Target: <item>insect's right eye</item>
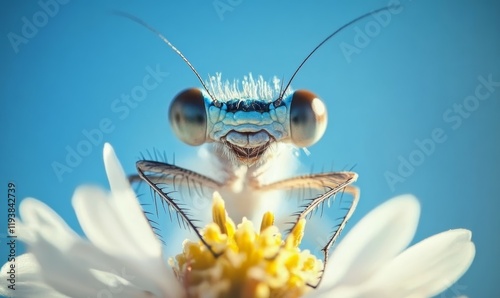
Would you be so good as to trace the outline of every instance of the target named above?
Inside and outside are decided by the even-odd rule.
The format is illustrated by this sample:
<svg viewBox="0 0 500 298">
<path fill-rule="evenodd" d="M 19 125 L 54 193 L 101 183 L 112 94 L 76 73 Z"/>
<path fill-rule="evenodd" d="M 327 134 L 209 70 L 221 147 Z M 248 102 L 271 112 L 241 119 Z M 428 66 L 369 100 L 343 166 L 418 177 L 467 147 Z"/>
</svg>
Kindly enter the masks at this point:
<svg viewBox="0 0 500 298">
<path fill-rule="evenodd" d="M 324 103 L 314 94 L 306 90 L 297 90 L 291 95 L 290 112 L 290 126 L 292 142 L 297 146 L 302 147 L 307 147 L 312 145 L 318 141 L 323 135 L 326 129 L 327 123 L 327 112 Z"/>
<path fill-rule="evenodd" d="M 169 116 L 170 125 L 179 139 L 188 144 L 195 146 L 203 144 L 206 140 L 207 120 L 204 97 L 201 91 L 195 88 L 191 88 L 183 91 L 176 96 L 170 105 Z"/>
</svg>

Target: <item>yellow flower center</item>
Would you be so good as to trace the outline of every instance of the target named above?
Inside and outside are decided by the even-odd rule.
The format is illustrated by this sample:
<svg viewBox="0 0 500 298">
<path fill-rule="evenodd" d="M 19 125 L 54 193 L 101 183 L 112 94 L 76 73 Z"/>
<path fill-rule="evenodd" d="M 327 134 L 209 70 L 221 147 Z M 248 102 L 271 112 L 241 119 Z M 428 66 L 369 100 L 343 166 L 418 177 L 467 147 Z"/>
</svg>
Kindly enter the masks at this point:
<svg viewBox="0 0 500 298">
<path fill-rule="evenodd" d="M 277 297 L 300 297 L 311 288 L 307 284 L 316 284 L 323 268 L 322 262 L 307 250 L 301 251 L 298 247 L 301 241 L 305 225 L 305 220 L 301 221 L 284 241 L 278 229 L 274 224 L 274 215 L 268 211 L 263 217 L 259 232 L 255 230 L 252 223 L 245 218 L 237 227 L 227 215 L 222 198 L 215 192 L 212 211 L 213 221 L 206 226 L 202 233 L 202 237 L 210 246 L 217 257 L 200 241 L 195 242 L 186 240 L 183 244 L 183 252 L 170 261 L 179 280 L 185 286 L 188 297 Z"/>
</svg>

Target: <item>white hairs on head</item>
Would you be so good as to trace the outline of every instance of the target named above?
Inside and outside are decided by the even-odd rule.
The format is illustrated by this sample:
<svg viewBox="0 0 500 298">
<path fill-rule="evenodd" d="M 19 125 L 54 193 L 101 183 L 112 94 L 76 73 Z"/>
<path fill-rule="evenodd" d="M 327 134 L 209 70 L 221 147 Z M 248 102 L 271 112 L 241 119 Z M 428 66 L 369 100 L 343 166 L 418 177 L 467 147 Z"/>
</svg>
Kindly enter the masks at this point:
<svg viewBox="0 0 500 298">
<path fill-rule="evenodd" d="M 250 72 L 248 76 L 244 76 L 242 81 L 234 79 L 233 82 L 226 81 L 222 81 L 222 74 L 217 72 L 215 76 L 210 76 L 208 81 L 205 81 L 210 93 L 218 100 L 223 101 L 234 99 L 258 99 L 270 101 L 276 100 L 279 96 L 282 88 L 280 79 L 275 76 L 273 77 L 272 82 L 265 81 L 260 74 L 255 80 Z M 292 92 L 291 88 L 288 88 L 283 97 L 287 96 Z"/>
</svg>

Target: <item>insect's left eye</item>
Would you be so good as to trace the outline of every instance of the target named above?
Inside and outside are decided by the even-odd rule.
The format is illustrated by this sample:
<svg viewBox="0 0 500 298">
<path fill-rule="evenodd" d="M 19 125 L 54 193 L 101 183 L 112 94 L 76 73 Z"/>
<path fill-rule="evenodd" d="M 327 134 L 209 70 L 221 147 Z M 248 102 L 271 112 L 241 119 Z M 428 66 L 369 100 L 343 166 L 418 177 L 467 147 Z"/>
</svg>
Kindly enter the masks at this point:
<svg viewBox="0 0 500 298">
<path fill-rule="evenodd" d="M 327 123 L 327 112 L 324 103 L 316 95 L 309 91 L 305 90 L 297 90 L 291 95 L 290 114 L 290 126 L 292 142 L 299 147 L 307 147 L 312 145 L 318 141 L 323 135 L 326 129 Z"/>
<path fill-rule="evenodd" d="M 169 114 L 169 118 L 170 124 L 178 138 L 187 144 L 195 146 L 203 144 L 206 140 L 207 120 L 204 97 L 201 91 L 195 88 L 191 88 L 183 91 L 176 96 L 170 105 Z"/>
</svg>

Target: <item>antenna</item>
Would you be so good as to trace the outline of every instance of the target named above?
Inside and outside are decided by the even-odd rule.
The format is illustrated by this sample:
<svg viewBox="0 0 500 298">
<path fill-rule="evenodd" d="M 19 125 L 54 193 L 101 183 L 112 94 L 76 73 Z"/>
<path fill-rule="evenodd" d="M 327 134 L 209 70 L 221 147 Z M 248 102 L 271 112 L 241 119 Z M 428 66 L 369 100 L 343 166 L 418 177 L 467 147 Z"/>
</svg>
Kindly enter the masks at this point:
<svg viewBox="0 0 500 298">
<path fill-rule="evenodd" d="M 331 38 L 344 29 L 349 26 L 375 13 L 393 8 L 399 7 L 399 5 L 390 5 L 364 14 L 356 18 L 345 24 L 328 36 L 315 47 L 306 57 L 297 68 L 291 77 L 286 86 L 282 91 L 278 98 L 274 102 L 274 106 L 277 107 L 281 104 L 284 95 L 286 91 L 289 87 L 292 81 L 295 77 L 298 72 L 308 59 L 325 43 Z"/>
<path fill-rule="evenodd" d="M 127 18 L 143 26 L 154 33 L 164 42 L 176 53 L 177 53 L 190 68 L 194 73 L 198 79 L 201 83 L 203 87 L 207 92 L 216 107 L 221 107 L 222 104 L 213 96 L 205 84 L 203 80 L 192 64 L 189 61 L 168 39 L 157 30 L 141 19 L 135 16 L 125 12 L 117 11 L 113 11 L 114 14 L 120 16 Z"/>
</svg>

